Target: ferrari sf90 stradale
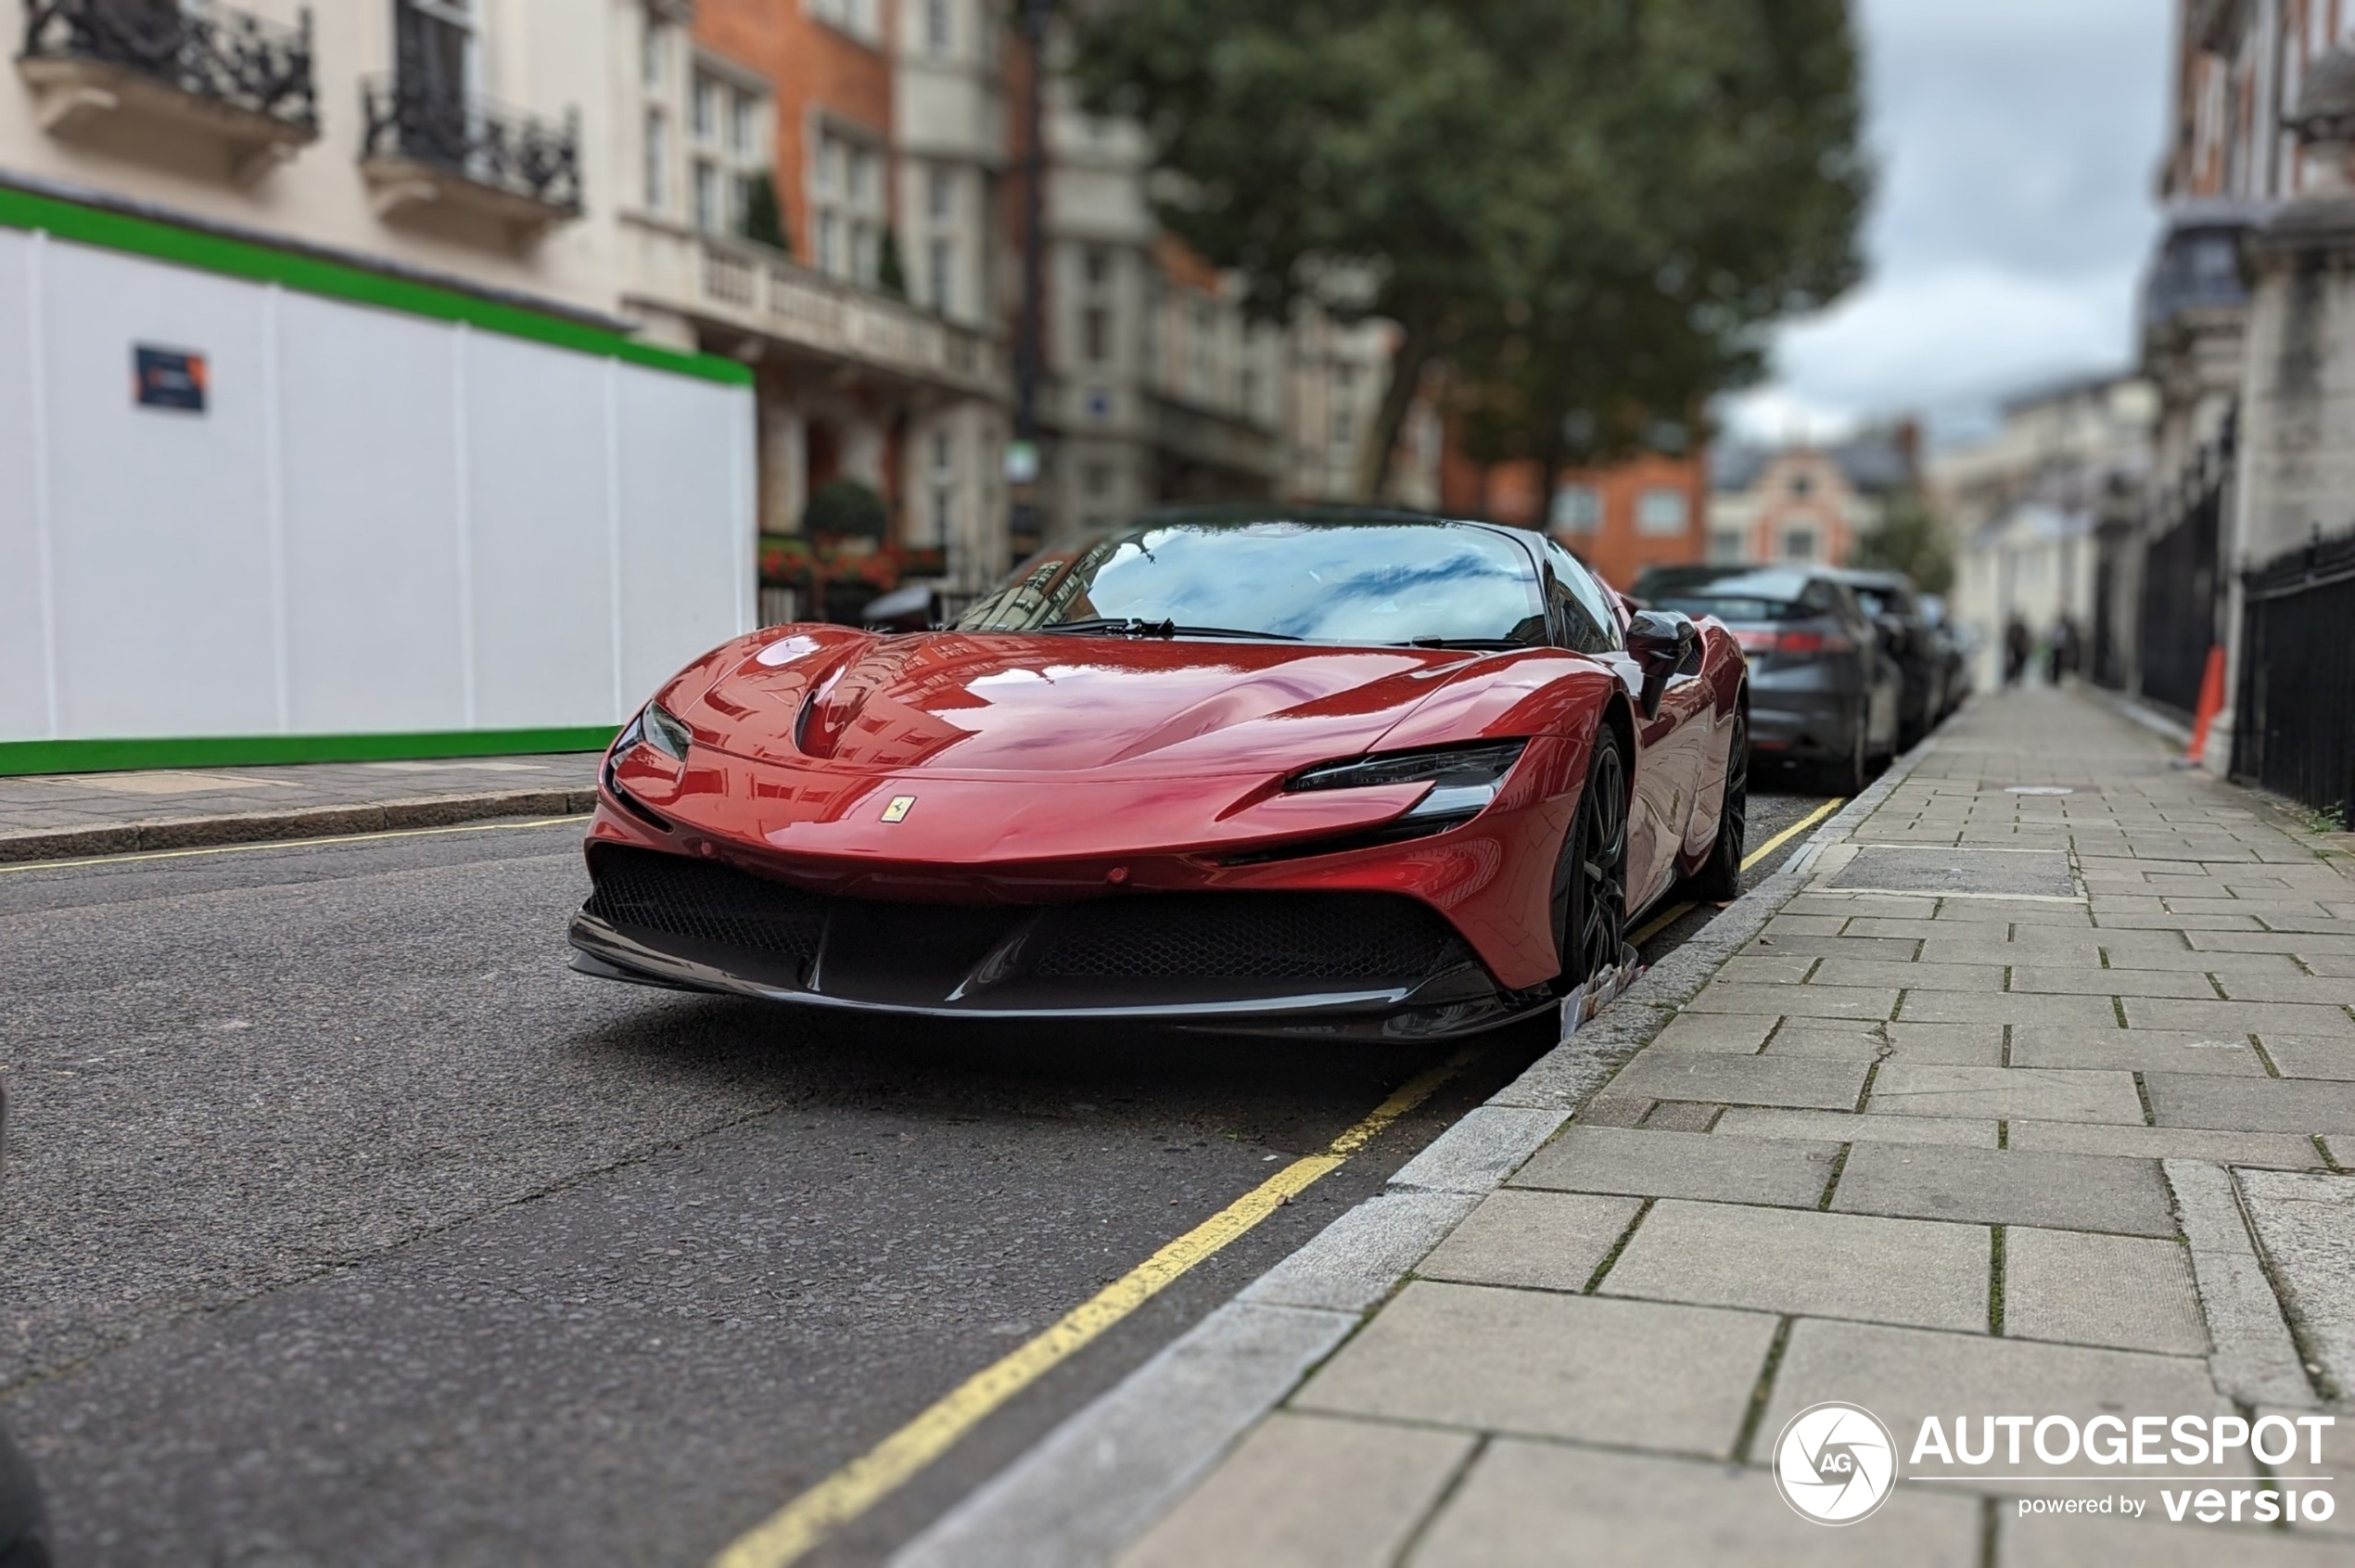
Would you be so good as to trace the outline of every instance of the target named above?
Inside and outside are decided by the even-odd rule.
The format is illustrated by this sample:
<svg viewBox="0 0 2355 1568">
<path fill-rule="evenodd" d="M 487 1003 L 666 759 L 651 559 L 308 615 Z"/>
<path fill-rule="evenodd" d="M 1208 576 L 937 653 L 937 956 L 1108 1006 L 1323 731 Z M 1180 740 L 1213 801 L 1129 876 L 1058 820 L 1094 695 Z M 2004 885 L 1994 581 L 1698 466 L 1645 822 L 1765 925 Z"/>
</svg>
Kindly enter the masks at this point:
<svg viewBox="0 0 2355 1568">
<path fill-rule="evenodd" d="M 1731 897 L 1742 857 L 1747 768 L 1745 660 L 1733 636 L 1714 619 L 1630 610 L 1565 550 L 1522 529 L 1373 511 L 1320 511 L 1277 516 L 1166 513 L 1037 557 L 946 630 L 885 635 L 827 624 L 770 628 L 717 648 L 668 682 L 613 744 L 586 849 L 594 892 L 571 925 L 576 966 L 590 975 L 826 1008 L 944 1017 L 1149 1020 L 1220 1030 L 1430 1037 L 1483 1029 L 1539 1010 L 1620 956 L 1626 924 L 1684 876 L 1704 896 Z"/>
</svg>

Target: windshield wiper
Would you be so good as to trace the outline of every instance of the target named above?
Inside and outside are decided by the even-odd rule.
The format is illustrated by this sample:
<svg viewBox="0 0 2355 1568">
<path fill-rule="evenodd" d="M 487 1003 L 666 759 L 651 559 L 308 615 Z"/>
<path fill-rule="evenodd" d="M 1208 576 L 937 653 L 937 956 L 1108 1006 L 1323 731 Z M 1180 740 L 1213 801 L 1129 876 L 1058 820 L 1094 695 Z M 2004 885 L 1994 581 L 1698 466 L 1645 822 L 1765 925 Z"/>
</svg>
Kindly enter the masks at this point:
<svg viewBox="0 0 2355 1568">
<path fill-rule="evenodd" d="M 1505 639 L 1488 638 L 1416 637 L 1405 640 L 1390 645 L 1448 650 L 1510 651 L 1528 645 Z"/>
<path fill-rule="evenodd" d="M 1050 624 L 1033 629 L 1042 633 L 1102 634 L 1168 639 L 1179 636 L 1204 636 L 1242 638 L 1261 640 L 1301 641 L 1292 634 L 1253 630 L 1177 624 L 1170 620 L 1149 621 L 1133 618 L 1095 618 Z"/>
</svg>

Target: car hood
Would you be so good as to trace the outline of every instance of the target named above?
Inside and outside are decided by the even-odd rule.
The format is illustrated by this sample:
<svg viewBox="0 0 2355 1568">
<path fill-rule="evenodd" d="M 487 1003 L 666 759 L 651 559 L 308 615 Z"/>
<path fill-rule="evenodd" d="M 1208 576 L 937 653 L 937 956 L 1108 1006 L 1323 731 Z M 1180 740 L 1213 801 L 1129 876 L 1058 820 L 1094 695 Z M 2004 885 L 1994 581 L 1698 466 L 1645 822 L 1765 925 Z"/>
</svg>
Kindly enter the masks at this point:
<svg viewBox="0 0 2355 1568">
<path fill-rule="evenodd" d="M 1351 648 L 1276 643 L 950 632 L 883 637 L 834 628 L 796 628 L 727 659 L 697 697 L 664 697 L 696 731 L 699 742 L 746 759 L 898 773 L 921 771 L 942 776 L 1108 772 L 1136 777 L 1193 775 L 1282 769 L 1365 750 L 1454 678 L 1494 660 L 1460 651 Z"/>
</svg>

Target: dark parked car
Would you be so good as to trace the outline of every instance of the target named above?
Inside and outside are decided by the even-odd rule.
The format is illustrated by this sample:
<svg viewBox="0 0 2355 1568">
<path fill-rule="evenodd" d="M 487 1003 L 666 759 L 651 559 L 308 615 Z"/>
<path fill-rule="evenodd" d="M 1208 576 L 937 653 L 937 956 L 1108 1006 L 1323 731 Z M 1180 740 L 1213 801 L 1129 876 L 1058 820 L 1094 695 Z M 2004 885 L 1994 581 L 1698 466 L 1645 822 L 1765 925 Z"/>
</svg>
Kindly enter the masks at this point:
<svg viewBox="0 0 2355 1568">
<path fill-rule="evenodd" d="M 1973 687 L 1971 636 L 1967 628 L 1952 621 L 1945 599 L 1936 594 L 1920 594 L 1917 601 L 1932 631 L 1945 671 L 1940 719 L 1953 712 L 1970 694 Z"/>
<path fill-rule="evenodd" d="M 1717 617 L 1735 631 L 1750 662 L 1750 737 L 1756 758 L 1826 766 L 1839 793 L 1853 794 L 1897 748 L 1903 679 L 1895 658 L 1884 646 L 1885 635 L 1838 572 L 1805 567 L 1699 566 L 1653 568 L 1639 579 L 1635 597 L 1649 607 Z"/>
<path fill-rule="evenodd" d="M 1925 735 L 1947 712 L 1944 652 L 1920 606 L 1909 577 L 1895 571 L 1846 570 L 1835 574 L 1851 588 L 1868 615 L 1883 631 L 1883 644 L 1897 660 L 1903 674 L 1903 695 L 1901 707 L 1900 745 L 1909 746 Z"/>
</svg>

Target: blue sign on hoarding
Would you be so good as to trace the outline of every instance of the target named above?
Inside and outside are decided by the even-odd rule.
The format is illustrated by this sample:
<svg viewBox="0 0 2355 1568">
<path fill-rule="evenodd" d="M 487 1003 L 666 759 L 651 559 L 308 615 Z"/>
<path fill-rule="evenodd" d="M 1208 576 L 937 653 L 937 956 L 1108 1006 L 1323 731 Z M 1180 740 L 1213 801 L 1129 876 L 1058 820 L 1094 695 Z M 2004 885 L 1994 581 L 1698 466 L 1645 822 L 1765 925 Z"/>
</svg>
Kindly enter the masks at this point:
<svg viewBox="0 0 2355 1568">
<path fill-rule="evenodd" d="M 199 413 L 205 412 L 207 390 L 207 361 L 200 353 L 140 345 L 134 347 L 134 399 L 139 405 Z"/>
</svg>

